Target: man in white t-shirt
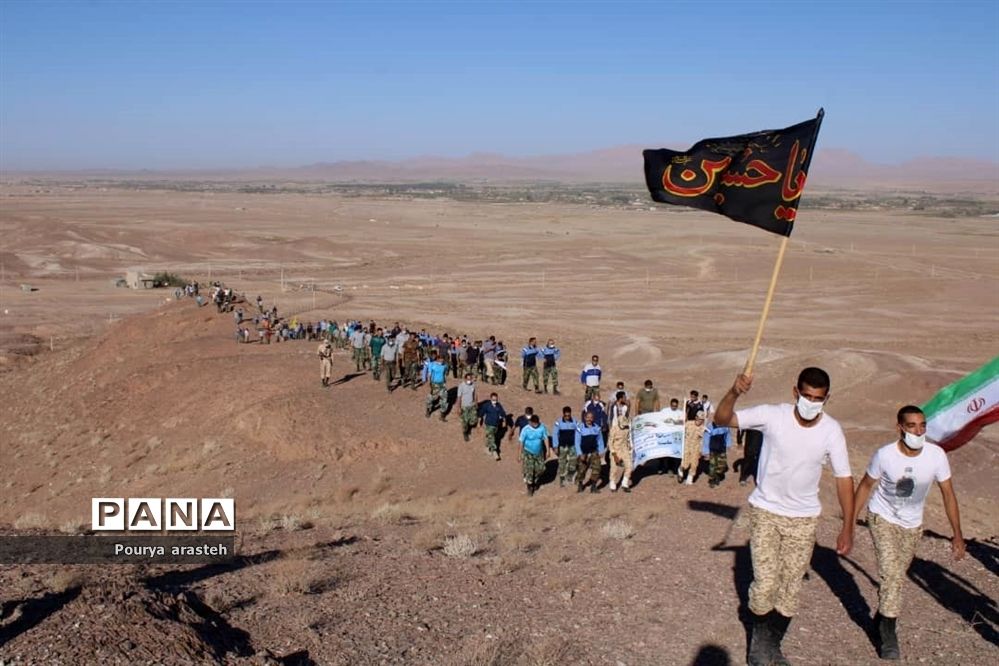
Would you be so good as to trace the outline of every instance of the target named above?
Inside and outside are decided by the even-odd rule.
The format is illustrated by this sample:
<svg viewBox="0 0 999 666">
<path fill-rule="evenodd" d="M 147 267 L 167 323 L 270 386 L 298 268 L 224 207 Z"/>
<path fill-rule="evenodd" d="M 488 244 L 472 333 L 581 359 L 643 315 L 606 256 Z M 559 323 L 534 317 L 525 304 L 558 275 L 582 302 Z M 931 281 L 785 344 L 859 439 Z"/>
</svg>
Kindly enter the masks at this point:
<svg viewBox="0 0 999 666">
<path fill-rule="evenodd" d="M 934 481 L 940 486 L 946 514 L 953 531 L 952 550 L 955 561 L 962 559 L 965 553 L 957 501 L 953 488 L 949 463 L 945 452 L 941 447 L 925 441 L 926 417 L 919 407 L 909 405 L 900 409 L 897 415 L 898 440 L 878 449 L 871 459 L 864 478 L 858 485 L 855 497 L 855 511 L 858 518 L 864 506 L 868 506 L 868 522 L 876 550 L 881 581 L 879 588 L 879 606 L 876 621 L 880 639 L 879 654 L 882 659 L 900 660 L 900 653 L 896 631 L 896 621 L 901 609 L 901 588 L 922 533 L 922 523 L 926 497 Z"/>
<path fill-rule="evenodd" d="M 760 458 L 757 487 L 749 497 L 751 508 L 751 554 L 754 577 L 749 593 L 749 609 L 753 615 L 748 660 L 750 666 L 782 665 L 788 663 L 781 651 L 781 641 L 798 606 L 798 594 L 814 548 L 818 517 L 821 512 L 819 485 L 823 465 L 828 458 L 836 480 L 836 490 L 843 517 L 843 525 L 836 544 L 837 554 L 847 555 L 853 546 L 854 489 L 844 434 L 839 424 L 822 410 L 829 396 L 830 380 L 828 374 L 819 368 L 810 367 L 802 370 L 793 389 L 794 404 L 766 405 L 735 411 L 736 399 L 751 388 L 752 378 L 741 374 L 716 408 L 714 420 L 716 425 L 759 430 L 765 435 Z"/>
</svg>

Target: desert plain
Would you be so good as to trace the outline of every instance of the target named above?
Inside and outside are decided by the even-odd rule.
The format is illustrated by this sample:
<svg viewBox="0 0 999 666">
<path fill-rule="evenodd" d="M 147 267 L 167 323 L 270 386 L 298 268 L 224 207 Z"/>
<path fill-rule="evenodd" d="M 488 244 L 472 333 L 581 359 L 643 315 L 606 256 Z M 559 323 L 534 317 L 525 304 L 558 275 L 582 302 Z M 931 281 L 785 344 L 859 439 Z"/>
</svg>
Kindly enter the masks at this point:
<svg viewBox="0 0 999 666">
<path fill-rule="evenodd" d="M 4 534 L 87 531 L 91 497 L 234 497 L 241 553 L 230 566 L 185 568 L 148 566 L 0 566 L 0 659 L 5 664 L 717 664 L 744 663 L 746 634 L 741 619 L 751 573 L 744 507 L 749 491 L 730 475 L 720 487 L 678 486 L 673 476 L 640 474 L 633 494 L 578 494 L 548 481 L 533 498 L 525 495 L 511 441 L 499 463 L 485 456 L 481 429 L 465 444 L 455 412 L 443 423 L 423 418 L 424 389 L 388 391 L 337 352 L 332 389 L 320 387 L 315 342 L 236 345 L 231 317 L 162 289 L 132 290 L 113 286 L 127 270 L 168 271 L 205 284 L 216 279 L 304 321 L 361 319 L 483 338 L 494 334 L 516 353 L 529 337 L 554 338 L 562 350 L 561 397 L 524 392 L 515 366 L 499 400 L 515 415 L 531 404 L 550 425 L 565 404 L 581 409 L 580 368 L 599 353 L 607 378 L 634 390 L 650 377 L 666 399 L 698 389 L 717 403 L 742 367 L 752 340 L 780 239 L 764 231 L 705 213 L 655 205 L 637 188 L 605 197 L 599 185 L 552 197 L 552 187 L 527 184 L 457 196 L 449 187 L 317 188 L 298 186 L 21 179 L 0 185 L 0 527 Z M 752 391 L 739 404 L 789 400 L 795 375 L 805 365 L 823 366 L 833 378 L 829 411 L 845 428 L 857 481 L 874 449 L 892 440 L 895 410 L 905 403 L 919 403 L 999 353 L 999 194 L 806 191 L 765 332 Z M 900 642 L 908 664 L 995 664 L 999 659 L 999 493 L 996 482 L 999 429 L 993 426 L 950 455 L 969 553 L 953 563 L 940 494 L 929 497 L 923 541 L 906 585 Z M 840 559 L 833 550 L 840 517 L 827 473 L 819 540 L 784 649 L 794 664 L 873 664 L 879 661 L 864 626 L 876 605 L 877 566 L 867 528 L 858 525 L 853 553 Z"/>
</svg>

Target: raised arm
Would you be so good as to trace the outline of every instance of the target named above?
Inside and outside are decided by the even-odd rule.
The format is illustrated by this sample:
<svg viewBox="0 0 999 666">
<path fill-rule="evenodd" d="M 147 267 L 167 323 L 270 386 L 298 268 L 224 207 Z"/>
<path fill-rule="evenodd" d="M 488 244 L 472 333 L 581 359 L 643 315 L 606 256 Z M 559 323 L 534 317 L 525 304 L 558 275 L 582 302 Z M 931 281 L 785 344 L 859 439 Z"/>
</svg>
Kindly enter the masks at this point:
<svg viewBox="0 0 999 666">
<path fill-rule="evenodd" d="M 735 405 L 738 398 L 743 394 L 750 390 L 752 383 L 752 377 L 740 374 L 736 379 L 732 386 L 722 399 L 715 411 L 713 420 L 716 425 L 735 427 L 739 427 L 738 419 L 735 414 Z"/>
</svg>

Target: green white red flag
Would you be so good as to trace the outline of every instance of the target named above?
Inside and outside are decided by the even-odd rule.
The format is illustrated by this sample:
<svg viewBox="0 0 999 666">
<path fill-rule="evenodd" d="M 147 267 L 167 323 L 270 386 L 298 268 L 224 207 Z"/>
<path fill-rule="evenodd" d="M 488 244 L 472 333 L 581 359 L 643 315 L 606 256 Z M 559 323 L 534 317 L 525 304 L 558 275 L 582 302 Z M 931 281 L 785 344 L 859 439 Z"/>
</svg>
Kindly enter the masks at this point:
<svg viewBox="0 0 999 666">
<path fill-rule="evenodd" d="M 942 389 L 922 407 L 927 419 L 927 439 L 939 445 L 947 451 L 953 451 L 973 438 L 985 425 L 999 421 L 999 355 L 980 368 L 954 383 Z"/>
</svg>

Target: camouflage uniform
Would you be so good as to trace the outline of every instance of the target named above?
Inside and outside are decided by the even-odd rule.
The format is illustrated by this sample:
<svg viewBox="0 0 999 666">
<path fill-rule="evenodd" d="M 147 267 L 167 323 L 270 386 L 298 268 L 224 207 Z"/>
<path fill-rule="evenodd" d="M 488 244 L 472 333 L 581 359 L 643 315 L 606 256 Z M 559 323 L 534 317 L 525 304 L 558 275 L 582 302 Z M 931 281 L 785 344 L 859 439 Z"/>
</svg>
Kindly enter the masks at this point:
<svg viewBox="0 0 999 666">
<path fill-rule="evenodd" d="M 879 588 L 879 611 L 882 616 L 888 618 L 897 618 L 901 610 L 901 593 L 904 579 L 915 554 L 917 546 L 922 534 L 922 527 L 906 528 L 886 520 L 872 511 L 868 516 L 868 522 L 876 551 L 881 582 Z"/>
<path fill-rule="evenodd" d="M 708 466 L 709 476 L 711 480 L 720 482 L 725 474 L 728 470 L 727 453 L 710 453 Z"/>
<path fill-rule="evenodd" d="M 498 442 L 499 436 L 498 434 L 499 426 L 495 426 L 485 425 L 484 428 L 486 449 L 491 453 L 495 453 L 498 452 Z"/>
<path fill-rule="evenodd" d="M 760 617 L 774 610 L 786 617 L 793 617 L 798 607 L 798 594 L 814 548 L 818 517 L 789 517 L 776 514 L 751 505 L 750 523 L 751 529 L 751 554 L 754 578 L 749 591 L 749 610 Z"/>
<path fill-rule="evenodd" d="M 419 370 L 420 356 L 419 345 L 417 340 L 413 336 L 405 342 L 403 347 L 401 356 L 404 370 L 402 381 L 403 386 L 410 385 L 414 391 L 419 383 L 420 368 Z"/>
<path fill-rule="evenodd" d="M 475 426 L 478 420 L 477 413 L 477 408 L 474 404 L 470 406 L 461 407 L 461 419 L 463 435 L 467 437 Z"/>
<path fill-rule="evenodd" d="M 548 391 L 549 382 L 551 382 L 553 391 L 558 392 L 558 371 L 557 366 L 543 367 L 543 383 L 545 392 Z"/>
<path fill-rule="evenodd" d="M 538 485 L 545 469 L 545 461 L 543 455 L 535 455 L 524 451 L 522 454 L 522 466 L 524 481 L 527 485 L 532 486 Z"/>
<path fill-rule="evenodd" d="M 432 383 L 430 387 L 430 392 L 427 399 L 426 406 L 426 413 L 429 417 L 436 402 L 439 406 L 441 421 L 445 420 L 445 415 L 448 405 L 448 391 L 445 383 Z"/>
<path fill-rule="evenodd" d="M 619 427 L 616 423 L 611 425 L 608 446 L 610 453 L 610 468 L 609 481 L 612 489 L 624 481 L 624 486 L 630 486 L 632 471 L 632 449 L 630 439 L 630 429 Z"/>
<path fill-rule="evenodd" d="M 321 370 L 321 381 L 324 386 L 328 385 L 332 376 L 332 347 L 324 343 L 319 346 L 318 352 L 318 356 L 320 360 Z"/>
<path fill-rule="evenodd" d="M 558 446 L 558 476 L 561 481 L 567 479 L 571 482 L 574 481 L 577 471 L 577 467 L 578 459 L 573 445 L 567 446 Z"/>
<path fill-rule="evenodd" d="M 585 484 L 587 477 L 587 472 L 590 473 L 590 479 L 595 487 L 599 484 L 601 476 L 601 455 L 595 452 L 590 454 L 585 454 L 578 458 L 577 469 L 577 484 Z"/>
<path fill-rule="evenodd" d="M 696 474 L 700 461 L 702 444 L 705 428 L 703 424 L 699 426 L 693 421 L 688 421 L 685 425 L 685 433 L 683 453 L 680 469 L 689 469 L 691 475 Z"/>
<path fill-rule="evenodd" d="M 535 391 L 540 391 L 540 385 L 537 365 L 524 368 L 523 383 L 523 388 L 527 390 L 529 382 L 533 379 Z"/>
</svg>

